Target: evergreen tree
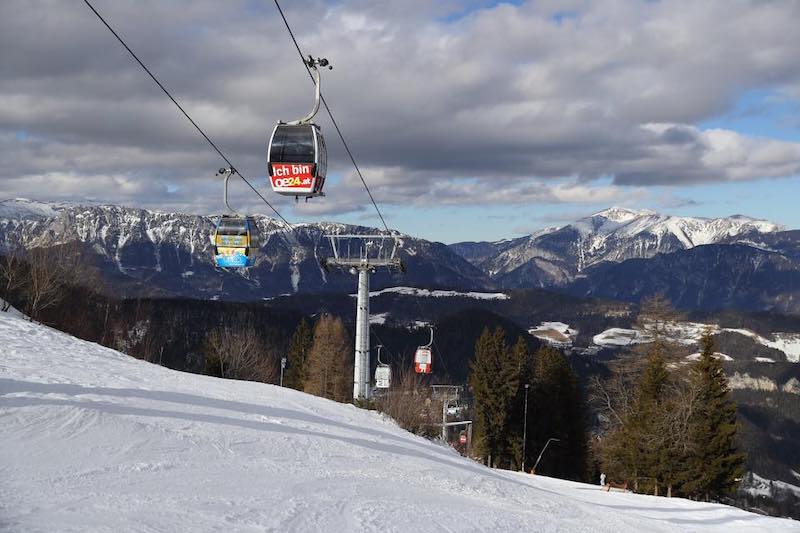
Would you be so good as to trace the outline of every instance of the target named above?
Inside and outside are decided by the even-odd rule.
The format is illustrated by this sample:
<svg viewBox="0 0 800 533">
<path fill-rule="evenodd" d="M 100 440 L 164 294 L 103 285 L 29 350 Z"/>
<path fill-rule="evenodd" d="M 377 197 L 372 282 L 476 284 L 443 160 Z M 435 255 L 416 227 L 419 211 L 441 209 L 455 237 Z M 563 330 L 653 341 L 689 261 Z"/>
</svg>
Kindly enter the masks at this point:
<svg viewBox="0 0 800 533">
<path fill-rule="evenodd" d="M 513 401 L 510 416 L 508 435 L 508 444 L 512 459 L 511 470 L 517 470 L 524 466 L 528 467 L 532 464 L 530 458 L 532 453 L 531 446 L 531 439 L 534 420 L 532 416 L 532 392 L 534 373 L 532 354 L 524 337 L 520 336 L 512 348 L 512 359 L 517 366 L 519 378 L 516 396 Z M 529 403 L 527 427 L 528 431 L 528 441 L 524 448 L 527 459 L 523 464 L 523 441 L 525 426 L 525 384 L 529 385 L 528 395 Z"/>
<path fill-rule="evenodd" d="M 313 343 L 306 359 L 306 378 L 304 384 L 304 392 L 342 402 L 348 402 L 352 400 L 352 381 L 353 371 L 352 366 L 353 352 L 349 342 L 346 330 L 341 319 L 324 314 L 317 323 L 314 329 Z"/>
<path fill-rule="evenodd" d="M 561 352 L 551 347 L 542 347 L 534 356 L 534 369 L 533 402 L 529 406 L 529 422 L 533 422 L 533 430 L 529 427 L 530 440 L 527 447 L 530 463 L 534 462 L 550 438 L 556 438 L 560 440 L 550 444 L 537 467 L 537 472 L 569 479 L 582 480 L 586 477 L 588 452 L 585 405 L 577 379 L 566 358 Z"/>
<path fill-rule="evenodd" d="M 474 357 L 470 364 L 471 371 L 470 382 L 474 396 L 475 429 L 474 438 L 476 451 L 483 456 L 487 465 L 494 467 L 511 466 L 512 459 L 509 432 L 509 423 L 513 402 L 518 392 L 519 378 L 519 366 L 513 359 L 514 355 L 508 348 L 504 330 L 498 326 L 492 333 L 486 327 L 476 343 Z"/>
<path fill-rule="evenodd" d="M 621 425 L 614 430 L 607 438 L 604 461 L 606 470 L 614 479 L 632 480 L 637 490 L 639 478 L 647 478 L 656 482 L 663 477 L 661 472 L 664 452 L 664 438 L 661 421 L 665 398 L 665 393 L 669 378 L 663 354 L 663 344 L 654 341 L 651 345 L 647 362 L 636 389 L 635 398 Z"/>
<path fill-rule="evenodd" d="M 700 358 L 691 368 L 691 380 L 697 394 L 697 404 L 691 423 L 692 452 L 681 489 L 683 493 L 696 498 L 717 498 L 733 491 L 738 485 L 738 480 L 743 474 L 744 454 L 737 452 L 735 443 L 736 429 L 736 406 L 730 396 L 727 380 L 721 363 L 714 355 L 714 341 L 710 332 L 706 332 L 700 341 L 702 349 Z"/>
<path fill-rule="evenodd" d="M 294 332 L 290 340 L 287 355 L 287 367 L 285 372 L 284 381 L 285 386 L 299 390 L 303 390 L 306 377 L 306 359 L 312 347 L 314 339 L 313 331 L 304 317 Z"/>
</svg>

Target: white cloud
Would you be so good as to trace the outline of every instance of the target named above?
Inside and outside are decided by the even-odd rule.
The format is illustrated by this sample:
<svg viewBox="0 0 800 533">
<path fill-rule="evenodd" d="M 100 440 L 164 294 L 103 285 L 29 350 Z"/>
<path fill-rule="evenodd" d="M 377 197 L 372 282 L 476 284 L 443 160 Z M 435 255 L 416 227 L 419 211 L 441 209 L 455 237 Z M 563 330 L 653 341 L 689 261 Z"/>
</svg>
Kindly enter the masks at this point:
<svg viewBox="0 0 800 533">
<path fill-rule="evenodd" d="M 555 203 L 613 203 L 646 195 L 647 186 L 723 182 L 800 174 L 800 144 L 718 129 L 701 131 L 694 124 L 725 112 L 744 91 L 766 88 L 795 99 L 800 85 L 800 3 L 717 0 L 702 2 L 530 2 L 481 8 L 482 2 L 397 2 L 301 0 L 284 6 L 304 51 L 331 58 L 335 70 L 323 73 L 323 89 L 379 202 L 390 206 Z M 169 205 L 193 211 L 217 209 L 220 190 L 212 175 L 222 163 L 84 5 L 48 0 L 4 2 L 0 26 L 0 154 L 0 194 L 15 196 L 35 192 L 73 198 L 92 195 L 103 200 L 148 205 Z M 263 184 L 265 143 L 273 122 L 302 115 L 311 104 L 311 85 L 272 5 L 207 0 L 182 3 L 97 1 L 97 6 L 246 175 Z M 327 118 L 320 119 L 329 142 L 332 172 L 344 178 L 326 197 L 296 207 L 296 215 L 309 217 L 364 210 L 369 203 Z M 269 195 L 279 207 L 289 209 L 293 201 Z M 258 205 L 244 190 L 239 193 L 242 205 Z M 16 140 L 17 132 L 27 132 L 28 141 Z"/>
</svg>

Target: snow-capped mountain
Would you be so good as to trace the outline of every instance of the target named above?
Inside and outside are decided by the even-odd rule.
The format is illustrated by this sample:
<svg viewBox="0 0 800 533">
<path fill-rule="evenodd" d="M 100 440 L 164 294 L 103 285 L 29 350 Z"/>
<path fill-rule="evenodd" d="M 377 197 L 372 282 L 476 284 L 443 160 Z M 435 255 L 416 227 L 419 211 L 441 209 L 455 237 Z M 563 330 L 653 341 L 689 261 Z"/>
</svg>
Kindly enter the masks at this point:
<svg viewBox="0 0 800 533">
<path fill-rule="evenodd" d="M 579 295 L 637 301 L 654 291 L 667 293 L 686 308 L 711 309 L 725 307 L 792 312 L 798 308 L 794 279 L 800 276 L 800 232 L 784 231 L 776 224 L 741 216 L 713 219 L 666 216 L 651 211 L 611 208 L 562 227 L 545 229 L 526 237 L 489 243 L 461 243 L 449 246 L 399 234 L 399 254 L 408 268 L 406 274 L 379 271 L 371 278 L 374 290 L 397 286 L 468 291 L 502 288 L 558 288 Z M 261 236 L 259 254 L 255 267 L 241 271 L 221 271 L 213 266 L 210 237 L 215 223 L 210 217 L 107 205 L 40 202 L 18 199 L 0 202 L 0 251 L 33 248 L 76 241 L 82 243 L 111 291 L 124 296 L 178 296 L 207 299 L 256 300 L 294 293 L 352 293 L 356 282 L 350 273 L 324 271 L 319 260 L 332 254 L 325 234 L 359 234 L 380 232 L 372 228 L 328 222 L 293 225 L 293 231 L 267 216 L 255 216 Z M 697 247 L 710 244 L 717 246 L 714 254 Z M 738 258 L 743 254 L 750 258 L 743 264 Z M 713 280 L 703 276 L 714 270 Z"/>
<path fill-rule="evenodd" d="M 636 210 L 612 207 L 558 228 L 548 228 L 525 237 L 493 243 L 460 243 L 452 245 L 452 249 L 483 270 L 502 287 L 561 286 L 571 282 L 587 268 L 602 262 L 619 262 L 633 258 L 649 258 L 661 253 L 669 253 L 701 245 L 737 241 L 755 235 L 775 233 L 784 230 L 780 225 L 739 215 L 713 219 L 665 215 L 649 210 Z"/>
<path fill-rule="evenodd" d="M 133 296 L 156 294 L 192 297 L 252 300 L 299 292 L 345 292 L 353 290 L 355 281 L 351 274 L 325 271 L 319 261 L 332 253 L 326 234 L 349 234 L 380 233 L 377 229 L 334 223 L 296 224 L 291 231 L 274 219 L 264 216 L 255 216 L 260 235 L 260 252 L 254 268 L 235 272 L 216 269 L 213 264 L 210 238 L 215 224 L 210 217 L 186 214 L 168 213 L 110 205 L 86 205 L 38 202 L 21 199 L 0 202 L 0 251 L 50 246 L 75 241 L 82 243 L 91 254 L 109 286 L 117 293 Z M 485 289 L 486 281 L 482 272 L 442 244 L 399 234 L 398 251 L 408 268 L 408 274 L 377 272 L 372 281 L 375 288 L 399 285 L 415 285 L 431 288 Z"/>
</svg>

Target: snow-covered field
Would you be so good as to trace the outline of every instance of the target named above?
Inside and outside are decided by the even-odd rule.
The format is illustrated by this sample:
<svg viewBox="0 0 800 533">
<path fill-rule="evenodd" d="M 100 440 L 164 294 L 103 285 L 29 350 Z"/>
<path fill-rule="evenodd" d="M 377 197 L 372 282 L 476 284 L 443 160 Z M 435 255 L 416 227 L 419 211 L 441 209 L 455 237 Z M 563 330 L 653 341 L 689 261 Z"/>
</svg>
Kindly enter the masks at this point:
<svg viewBox="0 0 800 533">
<path fill-rule="evenodd" d="M 370 297 L 376 297 L 383 294 L 392 293 L 409 296 L 442 298 L 455 297 L 469 298 L 481 300 L 507 300 L 511 297 L 504 293 L 468 292 L 462 292 L 450 290 L 433 290 L 410 287 L 401 287 L 391 287 L 369 293 Z M 356 294 L 352 294 L 351 297 L 356 297 Z"/>
<path fill-rule="evenodd" d="M 757 343 L 783 352 L 789 362 L 800 362 L 800 333 L 790 333 L 778 332 L 772 333 L 773 340 L 768 339 L 750 330 L 745 329 L 723 328 L 716 324 L 709 324 L 689 322 L 674 322 L 666 325 L 667 339 L 672 342 L 687 345 L 696 344 L 706 330 L 714 334 L 725 332 L 735 333 L 752 338 Z M 613 347 L 652 342 L 653 336 L 646 330 L 638 329 L 610 328 L 594 336 L 593 343 L 598 346 L 605 347 Z M 756 358 L 765 360 L 759 362 L 769 363 L 775 360 Z"/>
<path fill-rule="evenodd" d="M 539 339 L 544 341 L 551 345 L 560 347 L 567 346 L 571 346 L 574 338 L 578 331 L 570 327 L 569 325 L 562 322 L 542 322 L 537 326 L 529 329 L 528 333 Z"/>
<path fill-rule="evenodd" d="M 515 531 L 800 531 L 800 522 L 764 517 L 721 505 L 602 491 L 596 486 L 489 469 L 461 457 L 448 448 L 408 434 L 380 415 L 273 386 L 217 379 L 171 371 L 0 312 L 0 530 L 13 532 L 170 531 Z"/>
</svg>

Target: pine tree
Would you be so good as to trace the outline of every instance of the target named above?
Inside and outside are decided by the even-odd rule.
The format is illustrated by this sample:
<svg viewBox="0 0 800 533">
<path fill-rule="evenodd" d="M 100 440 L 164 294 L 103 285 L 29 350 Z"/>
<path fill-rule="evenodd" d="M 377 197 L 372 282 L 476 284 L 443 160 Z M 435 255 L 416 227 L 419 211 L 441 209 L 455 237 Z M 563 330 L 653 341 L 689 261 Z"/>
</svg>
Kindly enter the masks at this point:
<svg viewBox="0 0 800 533">
<path fill-rule="evenodd" d="M 524 466 L 532 465 L 530 458 L 532 453 L 531 440 L 533 425 L 532 409 L 530 409 L 532 397 L 531 397 L 534 372 L 532 355 L 526 341 L 523 337 L 519 337 L 512 348 L 512 359 L 518 370 L 518 385 L 516 396 L 513 401 L 510 417 L 508 433 L 508 445 L 512 458 L 512 469 L 517 470 Z M 525 424 L 525 384 L 529 386 L 528 395 L 529 403 L 527 427 L 528 431 L 528 443 L 523 447 Z M 527 459 L 523 463 L 523 448 Z"/>
<path fill-rule="evenodd" d="M 353 352 L 349 343 L 345 327 L 341 319 L 324 314 L 315 325 L 313 344 L 307 356 L 306 363 L 306 378 L 304 384 L 304 392 L 342 402 L 348 402 L 352 400 L 352 378 L 353 374 L 352 363 Z"/>
<path fill-rule="evenodd" d="M 550 438 L 556 438 L 560 440 L 550 444 L 537 467 L 537 472 L 570 479 L 581 480 L 586 477 L 588 453 L 585 406 L 577 379 L 564 355 L 559 351 L 550 347 L 543 347 L 534 354 L 534 377 L 532 410 L 529 410 L 529 422 L 533 421 L 533 430 L 528 446 L 530 457 L 534 462 Z"/>
<path fill-rule="evenodd" d="M 664 448 L 661 419 L 665 393 L 669 378 L 663 354 L 663 344 L 654 341 L 650 346 L 647 362 L 636 389 L 635 398 L 621 425 L 614 430 L 606 439 L 604 459 L 605 469 L 614 479 L 632 480 L 637 490 L 639 478 L 648 478 L 657 482 L 661 478 L 662 456 Z"/>
<path fill-rule="evenodd" d="M 314 339 L 313 331 L 305 318 L 303 318 L 290 339 L 287 355 L 287 367 L 284 378 L 284 385 L 298 390 L 303 390 L 306 377 L 306 359 L 312 347 Z"/>
<path fill-rule="evenodd" d="M 486 464 L 493 467 L 510 466 L 512 457 L 509 434 L 509 422 L 513 401 L 517 394 L 519 382 L 519 366 L 514 360 L 514 355 L 508 348 L 504 330 L 498 326 L 493 333 L 486 328 L 476 343 L 474 357 L 470 364 L 471 371 L 470 380 L 474 396 L 475 428 L 474 438 L 476 451 L 483 456 Z"/>
<path fill-rule="evenodd" d="M 691 435 L 693 451 L 680 491 L 695 498 L 715 498 L 730 493 L 736 488 L 743 473 L 744 455 L 737 452 L 735 443 L 736 429 L 736 405 L 731 398 L 726 377 L 721 363 L 714 355 L 714 341 L 710 332 L 706 332 L 700 341 L 702 349 L 700 359 L 692 366 L 690 379 L 696 389 L 698 402 L 691 424 Z"/>
</svg>

